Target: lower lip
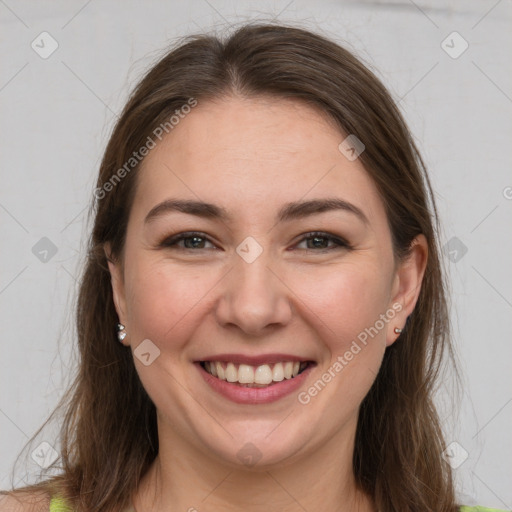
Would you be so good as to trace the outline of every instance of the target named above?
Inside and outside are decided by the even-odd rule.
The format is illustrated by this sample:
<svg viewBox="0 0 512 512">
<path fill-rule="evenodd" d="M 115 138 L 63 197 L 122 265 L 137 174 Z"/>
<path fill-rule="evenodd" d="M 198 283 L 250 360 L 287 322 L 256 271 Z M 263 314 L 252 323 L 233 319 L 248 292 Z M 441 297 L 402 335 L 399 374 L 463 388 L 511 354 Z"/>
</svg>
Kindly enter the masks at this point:
<svg viewBox="0 0 512 512">
<path fill-rule="evenodd" d="M 227 398 L 236 403 L 245 404 L 262 404 L 276 401 L 296 391 L 305 381 L 314 365 L 310 364 L 304 371 L 293 378 L 284 380 L 264 388 L 253 388 L 245 387 L 216 378 L 209 373 L 202 367 L 200 363 L 195 363 L 207 384 L 217 392 Z"/>
</svg>

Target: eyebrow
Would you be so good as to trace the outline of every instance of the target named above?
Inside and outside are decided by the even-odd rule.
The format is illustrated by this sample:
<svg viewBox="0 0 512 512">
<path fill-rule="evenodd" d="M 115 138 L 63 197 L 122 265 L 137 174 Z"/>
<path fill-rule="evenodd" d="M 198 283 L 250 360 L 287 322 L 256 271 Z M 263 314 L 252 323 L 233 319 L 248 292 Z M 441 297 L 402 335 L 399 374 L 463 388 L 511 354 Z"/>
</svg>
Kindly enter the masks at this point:
<svg viewBox="0 0 512 512">
<path fill-rule="evenodd" d="M 283 222 L 301 218 L 329 211 L 338 210 L 346 211 L 355 215 L 364 223 L 368 225 L 369 221 L 360 208 L 346 201 L 339 198 L 326 198 L 305 201 L 301 201 L 286 203 L 279 211 L 276 218 L 278 222 Z M 225 208 L 215 204 L 192 200 L 180 199 L 168 199 L 151 208 L 144 221 L 145 224 L 169 212 L 181 212 L 187 214 L 209 219 L 216 219 L 228 222 L 232 220 L 231 216 Z"/>
</svg>

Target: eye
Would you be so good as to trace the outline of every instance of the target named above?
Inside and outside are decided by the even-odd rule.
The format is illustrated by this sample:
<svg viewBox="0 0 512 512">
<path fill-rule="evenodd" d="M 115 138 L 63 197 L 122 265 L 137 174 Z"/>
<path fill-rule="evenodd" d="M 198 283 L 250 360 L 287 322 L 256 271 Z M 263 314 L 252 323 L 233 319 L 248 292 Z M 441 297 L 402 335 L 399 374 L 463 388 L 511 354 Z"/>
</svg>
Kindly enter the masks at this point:
<svg viewBox="0 0 512 512">
<path fill-rule="evenodd" d="M 204 243 L 210 243 L 204 233 L 198 232 L 184 232 L 165 239 L 161 244 L 162 247 L 178 247 L 178 248 L 194 250 L 195 249 L 205 249 Z M 184 245 L 177 245 L 183 241 Z"/>
<path fill-rule="evenodd" d="M 328 233 L 322 232 L 310 232 L 304 236 L 297 246 L 305 242 L 307 246 L 304 250 L 316 252 L 325 252 L 337 249 L 344 248 L 351 249 L 350 245 L 344 240 Z M 187 250 L 193 250 L 210 249 L 204 245 L 210 243 L 214 249 L 215 247 L 205 234 L 201 232 L 184 232 L 172 236 L 164 240 L 160 245 L 165 248 L 177 248 Z"/>
<path fill-rule="evenodd" d="M 342 239 L 334 236 L 328 233 L 322 232 L 310 232 L 300 241 L 298 245 L 299 245 L 305 241 L 307 245 L 306 250 L 312 250 L 318 252 L 323 252 L 337 249 L 345 247 L 346 248 L 350 248 L 349 244 Z M 329 242 L 335 245 L 328 247 Z M 308 242 L 311 242 L 312 245 L 309 245 Z"/>
</svg>

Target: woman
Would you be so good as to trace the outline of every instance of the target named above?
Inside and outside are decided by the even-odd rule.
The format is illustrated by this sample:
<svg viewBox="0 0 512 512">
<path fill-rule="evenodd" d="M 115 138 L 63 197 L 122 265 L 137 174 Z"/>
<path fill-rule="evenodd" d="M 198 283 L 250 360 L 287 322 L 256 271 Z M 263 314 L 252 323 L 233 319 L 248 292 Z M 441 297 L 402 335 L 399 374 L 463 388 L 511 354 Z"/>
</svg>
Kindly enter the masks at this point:
<svg viewBox="0 0 512 512">
<path fill-rule="evenodd" d="M 273 25 L 245 25 L 224 41 L 205 35 L 191 37 L 158 61 L 135 89 L 112 134 L 101 165 L 95 197 L 95 222 L 80 290 L 77 319 L 81 366 L 68 398 L 61 438 L 62 474 L 10 496 L 1 509 L 28 509 L 49 510 L 154 511 L 306 510 L 359 511 L 470 511 L 456 502 L 450 466 L 441 458 L 445 445 L 431 393 L 444 354 L 451 356 L 446 300 L 436 236 L 435 206 L 425 168 L 402 118 L 384 86 L 351 53 L 323 37 L 295 28 Z"/>
</svg>

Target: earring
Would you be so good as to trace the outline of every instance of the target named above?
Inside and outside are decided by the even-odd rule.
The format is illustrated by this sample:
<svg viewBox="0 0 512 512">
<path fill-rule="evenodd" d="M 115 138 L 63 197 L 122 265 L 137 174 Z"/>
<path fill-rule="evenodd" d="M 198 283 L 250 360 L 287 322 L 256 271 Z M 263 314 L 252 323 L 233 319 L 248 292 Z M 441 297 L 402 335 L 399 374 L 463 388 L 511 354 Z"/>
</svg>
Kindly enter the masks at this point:
<svg viewBox="0 0 512 512">
<path fill-rule="evenodd" d="M 399 334 L 403 332 L 403 329 L 396 327 L 395 326 L 394 331 L 397 334 Z"/>
<path fill-rule="evenodd" d="M 124 332 L 125 328 L 125 326 L 119 323 L 117 325 L 117 336 L 119 341 L 122 342 L 125 338 L 127 334 L 128 333 Z"/>
</svg>

